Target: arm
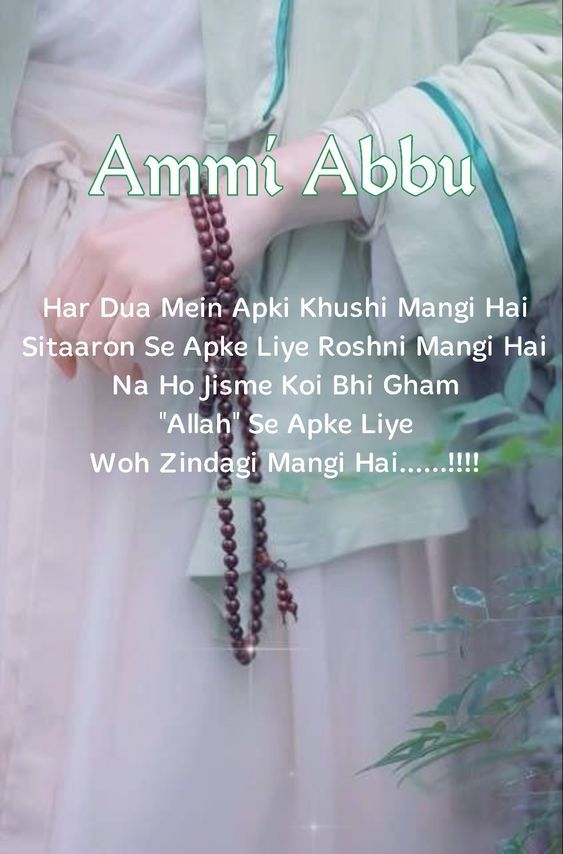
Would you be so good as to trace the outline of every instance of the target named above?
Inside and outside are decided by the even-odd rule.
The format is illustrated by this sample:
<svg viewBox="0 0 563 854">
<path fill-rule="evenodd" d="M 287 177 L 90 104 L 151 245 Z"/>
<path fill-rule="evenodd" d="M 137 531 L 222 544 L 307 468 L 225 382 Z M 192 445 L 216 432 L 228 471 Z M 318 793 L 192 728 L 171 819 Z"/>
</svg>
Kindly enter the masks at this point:
<svg viewBox="0 0 563 854">
<path fill-rule="evenodd" d="M 395 189 L 386 198 L 385 227 L 410 296 L 435 301 L 490 296 L 516 302 L 528 297 L 528 309 L 561 282 L 560 240 L 561 236 L 561 37 L 547 32 L 529 33 L 521 29 L 527 20 L 541 28 L 541 16 L 546 3 L 525 2 L 508 11 L 507 3 L 499 4 L 499 11 L 520 16 L 521 26 L 512 30 L 501 28 L 481 39 L 461 64 L 442 68 L 435 76 L 416 87 L 408 87 L 365 114 L 364 121 L 378 123 L 388 156 L 398 160 L 398 139 L 412 133 L 417 151 L 438 160 L 445 152 L 457 160 L 472 154 L 477 191 L 469 198 L 460 195 L 446 200 L 440 192 L 431 191 L 416 199 Z M 514 322 L 507 318 L 487 318 L 483 312 L 463 328 L 447 320 L 420 320 L 422 334 L 475 339 L 506 333 Z M 350 148 L 366 128 L 355 128 L 349 119 L 332 123 Z M 440 364 L 430 366 L 438 372 Z"/>
<path fill-rule="evenodd" d="M 427 300 L 464 299 L 481 292 L 516 301 L 529 289 L 535 301 L 550 291 L 559 282 L 560 205 L 555 187 L 560 185 L 561 43 L 557 36 L 499 31 L 482 39 L 463 63 L 443 69 L 428 82 L 432 88 L 407 87 L 370 112 L 366 119 L 378 121 L 389 155 L 399 162 L 397 143 L 402 136 L 413 134 L 417 148 L 437 160 L 446 152 L 457 161 L 468 155 L 468 146 L 488 163 L 474 195 L 447 198 L 437 189 L 415 199 L 397 188 L 388 195 L 385 225 L 409 293 Z M 128 215 L 118 229 L 113 223 L 87 235 L 53 282 L 49 296 L 84 299 L 84 288 L 94 296 L 104 291 L 157 305 L 163 295 L 195 298 L 201 290 L 197 247 L 184 201 L 175 201 L 147 214 Z M 239 271 L 252 262 L 276 235 L 292 229 L 332 221 L 357 219 L 360 214 L 359 198 L 343 196 L 339 179 L 320 182 L 318 197 L 304 198 L 301 193 L 323 143 L 319 133 L 278 150 L 279 179 L 286 189 L 276 197 L 226 197 L 225 204 Z M 95 316 L 87 316 L 81 329 L 60 323 L 50 330 L 62 338 L 135 339 L 143 332 L 140 321 L 119 321 L 110 328 L 102 328 Z M 462 327 L 443 321 L 421 321 L 422 333 L 479 338 L 505 331 L 510 322 L 479 317 Z M 350 150 L 357 144 L 347 119 L 335 125 Z M 132 370 L 131 364 L 97 365 L 108 372 Z M 70 375 L 76 366 L 60 365 Z M 80 283 L 73 274 L 81 266 Z M 356 134 L 366 135 L 364 126 Z"/>
</svg>

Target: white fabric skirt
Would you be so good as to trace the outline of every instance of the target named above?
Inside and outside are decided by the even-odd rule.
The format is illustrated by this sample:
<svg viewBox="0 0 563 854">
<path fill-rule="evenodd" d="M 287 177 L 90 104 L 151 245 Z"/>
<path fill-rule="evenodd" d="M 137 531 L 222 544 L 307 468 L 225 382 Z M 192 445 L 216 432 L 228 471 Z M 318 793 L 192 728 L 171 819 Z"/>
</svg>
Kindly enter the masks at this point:
<svg viewBox="0 0 563 854">
<path fill-rule="evenodd" d="M 57 67 L 30 63 L 21 93 L 14 126 L 15 153 L 3 166 L 0 215 L 0 655 L 0 854 L 405 854 L 446 854 L 481 851 L 473 813 L 459 812 L 447 788 L 434 795 L 408 786 L 399 791 L 391 771 L 354 774 L 389 749 L 410 728 L 412 711 L 430 706 L 445 688 L 447 673 L 437 659 L 420 659 L 411 626 L 438 617 L 447 585 L 444 571 L 423 543 L 380 548 L 326 566 L 300 571 L 291 579 L 302 610 L 298 626 L 270 626 L 258 661 L 247 671 L 236 664 L 222 641 L 216 608 L 184 573 L 208 484 L 204 477 L 94 476 L 90 464 L 90 451 L 166 448 L 168 442 L 157 415 L 163 400 L 114 398 L 109 381 L 84 364 L 73 382 L 66 381 L 49 361 L 22 357 L 22 338 L 42 334 L 38 303 L 61 260 L 88 224 L 122 214 L 133 205 L 120 184 L 99 200 L 86 193 L 117 128 L 137 166 L 148 153 L 199 153 L 202 104 L 196 99 L 161 93 Z M 174 328 L 167 322 L 166 337 L 186 336 L 186 322 Z M 203 450 L 194 436 L 186 448 L 192 456 Z M 135 205 L 159 204 L 148 196 Z M 463 827 L 472 824 L 466 844 Z"/>
</svg>

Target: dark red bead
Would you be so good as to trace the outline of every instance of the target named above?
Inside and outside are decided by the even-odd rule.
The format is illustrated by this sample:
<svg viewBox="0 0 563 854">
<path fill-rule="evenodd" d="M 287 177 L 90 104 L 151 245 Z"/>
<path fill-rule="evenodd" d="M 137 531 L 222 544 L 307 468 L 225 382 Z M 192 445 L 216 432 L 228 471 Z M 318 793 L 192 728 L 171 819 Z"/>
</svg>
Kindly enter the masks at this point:
<svg viewBox="0 0 563 854">
<path fill-rule="evenodd" d="M 231 292 L 221 292 L 219 295 L 219 302 L 224 311 L 227 310 L 223 316 L 226 316 L 227 312 L 232 316 L 230 310 L 234 307 L 236 300 L 236 296 Z"/>
<path fill-rule="evenodd" d="M 218 450 L 218 456 L 220 460 L 232 459 L 233 455 L 233 451 L 232 447 L 226 445 L 222 445 Z"/>
<path fill-rule="evenodd" d="M 209 232 L 210 228 L 208 219 L 205 217 L 196 217 L 194 220 L 194 224 L 197 231 L 201 233 Z"/>
<path fill-rule="evenodd" d="M 220 491 L 229 491 L 232 487 L 232 483 L 231 478 L 227 477 L 228 476 L 224 476 L 219 479 L 217 484 Z"/>
<path fill-rule="evenodd" d="M 219 516 L 220 520 L 224 523 L 228 523 L 232 521 L 234 517 L 234 513 L 233 513 L 232 509 L 224 509 L 219 512 Z"/>
<path fill-rule="evenodd" d="M 224 557 L 224 562 L 225 566 L 229 568 L 230 570 L 234 570 L 238 565 L 239 561 L 237 556 L 233 554 L 230 554 Z"/>
<path fill-rule="evenodd" d="M 204 287 L 204 292 L 207 297 L 214 297 L 218 294 L 219 290 L 217 285 L 214 280 L 210 280 L 205 282 Z M 211 326 L 214 324 L 210 324 Z"/>
<path fill-rule="evenodd" d="M 230 238 L 230 231 L 226 228 L 218 228 L 215 232 L 215 238 L 219 244 L 227 244 Z"/>
<path fill-rule="evenodd" d="M 226 224 L 226 220 L 223 214 L 214 214 L 211 218 L 212 225 L 216 228 L 223 228 Z"/>
<path fill-rule="evenodd" d="M 204 248 L 210 248 L 213 244 L 213 237 L 208 231 L 198 234 L 198 241 L 200 246 Z"/>
<path fill-rule="evenodd" d="M 266 527 L 266 521 L 264 517 L 260 516 L 255 516 L 253 522 L 253 527 L 255 531 L 263 531 Z"/>
<path fill-rule="evenodd" d="M 208 197 L 209 202 L 208 207 L 208 211 L 210 215 L 221 214 L 223 210 L 221 201 L 216 197 Z"/>
<path fill-rule="evenodd" d="M 222 497 L 217 500 L 218 505 L 222 508 L 227 508 L 231 506 L 232 504 L 232 499 L 230 498 L 222 498 Z"/>
<path fill-rule="evenodd" d="M 216 332 L 217 336 L 225 338 L 229 336 L 230 330 L 229 326 L 224 323 L 220 323 L 216 325 Z"/>
<path fill-rule="evenodd" d="M 192 209 L 192 215 L 194 220 L 201 219 L 205 218 L 207 224 L 206 210 L 205 209 L 200 202 L 199 204 L 194 205 Z"/>
<path fill-rule="evenodd" d="M 251 623 L 251 630 L 257 637 L 262 630 L 263 626 L 263 625 L 261 621 L 259 620 L 253 620 Z"/>
<path fill-rule="evenodd" d="M 278 590 L 287 590 L 288 588 L 288 583 L 285 577 L 283 576 L 278 576 L 276 583 Z"/>
<path fill-rule="evenodd" d="M 203 271 L 204 276 L 206 280 L 213 281 L 217 278 L 218 273 L 218 269 L 216 265 L 212 264 L 207 264 L 209 265 L 204 266 Z"/>
<path fill-rule="evenodd" d="M 220 269 L 223 274 L 227 276 L 231 276 L 234 271 L 234 263 L 229 259 L 223 259 L 220 264 Z"/>
<path fill-rule="evenodd" d="M 210 248 L 207 248 L 202 251 L 201 256 L 204 265 L 210 265 L 215 261 L 216 257 L 216 253 L 214 249 Z"/>
<path fill-rule="evenodd" d="M 240 617 L 237 612 L 237 614 L 232 615 L 227 619 L 227 623 L 232 630 L 236 630 L 240 625 L 241 622 Z"/>
<path fill-rule="evenodd" d="M 244 636 L 244 632 L 242 627 L 238 626 L 231 630 L 230 634 L 231 638 L 235 641 L 243 641 Z"/>
<path fill-rule="evenodd" d="M 264 591 L 261 589 L 257 589 L 252 592 L 252 596 L 253 602 L 258 603 L 260 603 L 264 601 L 265 595 Z"/>
<path fill-rule="evenodd" d="M 231 539 L 227 539 L 223 541 L 222 546 L 223 551 L 228 554 L 234 554 L 236 551 L 236 542 Z"/>
<path fill-rule="evenodd" d="M 266 544 L 267 540 L 268 540 L 268 536 L 266 532 L 264 531 L 257 531 L 255 534 L 255 540 L 256 544 L 261 546 Z"/>
<path fill-rule="evenodd" d="M 260 619 L 263 615 L 263 607 L 259 604 L 255 604 L 252 608 L 252 616 L 257 619 Z"/>
<path fill-rule="evenodd" d="M 221 259 L 225 260 L 230 258 L 232 254 L 232 247 L 228 244 L 220 244 L 217 248 L 217 254 Z"/>
<path fill-rule="evenodd" d="M 218 287 L 223 291 L 228 291 L 232 289 L 234 284 L 233 279 L 229 276 L 220 276 L 217 281 Z"/>
<path fill-rule="evenodd" d="M 232 524 L 226 523 L 221 528 L 221 533 L 224 538 L 229 540 L 234 538 L 236 532 L 235 528 Z"/>
<path fill-rule="evenodd" d="M 233 569 L 229 569 L 225 574 L 225 581 L 229 584 L 237 584 L 239 580 L 239 573 Z"/>
<path fill-rule="evenodd" d="M 219 412 L 223 417 L 228 417 L 233 413 L 233 408 L 229 401 L 222 401 L 219 405 Z"/>
<path fill-rule="evenodd" d="M 226 610 L 229 615 L 234 616 L 240 611 L 240 603 L 236 601 L 226 602 Z"/>
<path fill-rule="evenodd" d="M 254 571 L 257 573 L 262 571 L 259 567 L 269 567 L 271 563 L 271 560 L 267 551 L 267 550 L 262 547 L 257 547 L 255 554 L 255 560 L 257 569 Z"/>
<path fill-rule="evenodd" d="M 256 439 L 252 438 L 245 439 L 245 447 L 248 452 L 251 453 L 257 452 L 259 447 Z"/>
<path fill-rule="evenodd" d="M 224 593 L 225 597 L 229 600 L 235 600 L 238 595 L 238 590 L 237 586 L 233 585 L 229 585 L 224 588 Z"/>
<path fill-rule="evenodd" d="M 250 666 L 253 660 L 253 655 L 245 648 L 236 651 L 236 658 L 239 663 L 244 666 Z"/>
<path fill-rule="evenodd" d="M 251 483 L 257 485 L 263 482 L 263 475 L 258 471 L 255 472 L 252 472 L 249 477 L 250 484 Z"/>
</svg>

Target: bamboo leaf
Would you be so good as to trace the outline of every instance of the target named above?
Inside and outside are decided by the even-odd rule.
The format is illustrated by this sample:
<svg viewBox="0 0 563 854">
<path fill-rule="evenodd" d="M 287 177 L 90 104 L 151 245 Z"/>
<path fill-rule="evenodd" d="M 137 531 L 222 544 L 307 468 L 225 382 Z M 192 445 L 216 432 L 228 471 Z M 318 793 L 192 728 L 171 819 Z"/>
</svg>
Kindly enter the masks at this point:
<svg viewBox="0 0 563 854">
<path fill-rule="evenodd" d="M 469 425 L 504 415 L 513 414 L 513 410 L 502 395 L 497 393 L 483 398 L 474 402 L 448 408 L 445 413 L 449 417 L 458 419 L 460 424 Z"/>
<path fill-rule="evenodd" d="M 472 627 L 467 621 L 460 617 L 456 616 L 445 622 L 441 623 L 436 623 L 417 627 L 413 630 L 418 633 L 422 633 L 432 635 L 437 635 L 470 631 Z"/>
<path fill-rule="evenodd" d="M 470 607 L 475 607 L 483 609 L 487 609 L 487 601 L 484 593 L 479 588 L 463 586 L 454 586 L 453 591 L 454 595 L 458 603 Z"/>
<path fill-rule="evenodd" d="M 531 363 L 529 358 L 524 356 L 517 359 L 514 363 L 505 381 L 504 393 L 504 397 L 508 405 L 514 409 L 520 409 L 524 403 L 530 391 L 532 379 Z"/>
<path fill-rule="evenodd" d="M 479 435 L 479 441 L 488 441 L 493 439 L 504 438 L 525 434 L 534 435 L 545 431 L 549 423 L 542 416 L 530 414 L 524 414 L 518 418 L 506 423 L 498 425 L 490 429 Z"/>
</svg>

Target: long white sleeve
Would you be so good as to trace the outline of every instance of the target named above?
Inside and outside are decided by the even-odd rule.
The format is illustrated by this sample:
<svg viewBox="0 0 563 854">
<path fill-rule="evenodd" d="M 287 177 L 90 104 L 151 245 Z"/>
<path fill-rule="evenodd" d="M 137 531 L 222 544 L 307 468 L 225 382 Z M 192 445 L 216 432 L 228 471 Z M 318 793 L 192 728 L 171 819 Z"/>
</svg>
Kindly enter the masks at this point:
<svg viewBox="0 0 563 854">
<path fill-rule="evenodd" d="M 561 40 L 558 36 L 500 30 L 482 39 L 463 63 L 442 68 L 432 78 L 402 90 L 366 114 L 366 121 L 376 121 L 383 136 L 386 154 L 400 164 L 399 139 L 413 135 L 416 156 L 427 155 L 438 161 L 445 153 L 458 162 L 471 154 L 477 190 L 470 197 L 460 194 L 447 198 L 439 186 L 416 198 L 396 186 L 387 195 L 384 225 L 409 295 L 426 300 L 460 300 L 488 295 L 513 301 L 528 297 L 531 304 L 551 292 L 561 280 L 560 238 L 561 225 Z M 422 319 L 419 326 L 426 337 L 438 334 L 473 340 L 507 332 L 513 321 L 505 317 L 488 318 L 480 312 L 463 327 L 443 318 Z M 348 148 L 357 147 L 358 136 L 351 137 L 348 119 L 331 123 L 334 130 L 347 139 Z M 541 9 L 546 5 L 530 2 L 523 5 Z"/>
</svg>

